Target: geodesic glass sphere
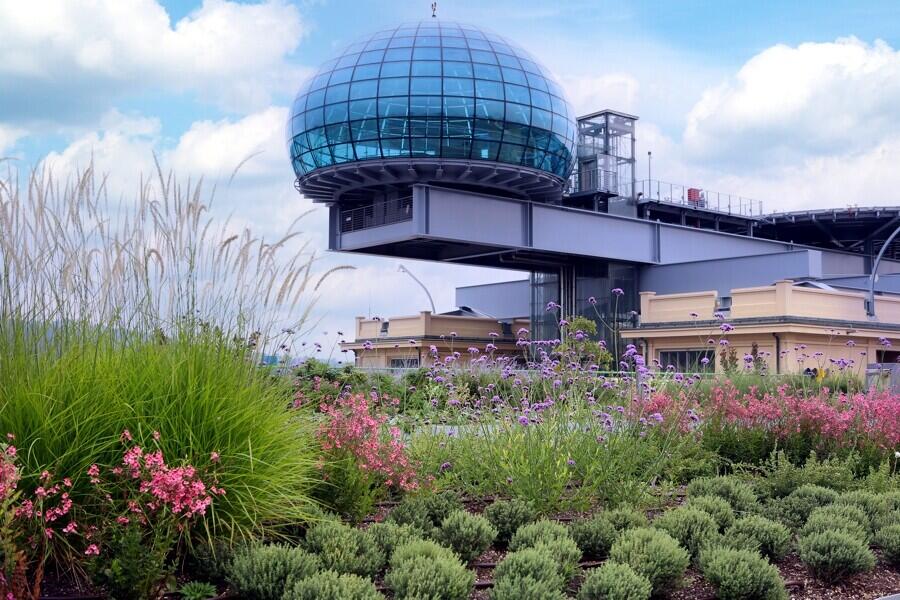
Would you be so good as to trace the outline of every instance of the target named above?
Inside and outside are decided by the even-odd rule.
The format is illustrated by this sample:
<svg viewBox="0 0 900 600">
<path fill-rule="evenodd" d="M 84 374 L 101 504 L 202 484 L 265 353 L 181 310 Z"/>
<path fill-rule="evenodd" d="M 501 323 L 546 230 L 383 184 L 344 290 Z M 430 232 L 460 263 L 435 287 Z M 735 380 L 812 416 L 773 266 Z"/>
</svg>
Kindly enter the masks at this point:
<svg viewBox="0 0 900 600">
<path fill-rule="evenodd" d="M 470 26 L 434 19 L 383 30 L 347 47 L 339 56 L 327 62 L 302 86 L 293 103 L 288 130 L 288 140 L 294 171 L 299 178 L 317 169 L 354 161 L 401 158 L 432 158 L 489 161 L 529 167 L 564 178 L 570 174 L 574 161 L 575 126 L 573 112 L 557 82 L 526 52 L 498 35 Z"/>
</svg>

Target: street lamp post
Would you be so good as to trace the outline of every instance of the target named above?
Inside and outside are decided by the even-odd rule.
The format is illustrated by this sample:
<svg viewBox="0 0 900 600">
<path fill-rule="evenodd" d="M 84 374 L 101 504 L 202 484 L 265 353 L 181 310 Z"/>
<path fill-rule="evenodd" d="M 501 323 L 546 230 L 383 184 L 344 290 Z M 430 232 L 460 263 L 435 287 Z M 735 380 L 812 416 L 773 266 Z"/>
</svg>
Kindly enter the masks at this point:
<svg viewBox="0 0 900 600">
<path fill-rule="evenodd" d="M 429 300 L 431 307 L 432 314 L 436 314 L 435 303 L 434 305 L 433 299 L 430 293 L 424 284 L 412 273 L 403 265 L 401 263 L 398 267 L 398 271 L 405 273 L 411 277 L 425 292 Z"/>
</svg>

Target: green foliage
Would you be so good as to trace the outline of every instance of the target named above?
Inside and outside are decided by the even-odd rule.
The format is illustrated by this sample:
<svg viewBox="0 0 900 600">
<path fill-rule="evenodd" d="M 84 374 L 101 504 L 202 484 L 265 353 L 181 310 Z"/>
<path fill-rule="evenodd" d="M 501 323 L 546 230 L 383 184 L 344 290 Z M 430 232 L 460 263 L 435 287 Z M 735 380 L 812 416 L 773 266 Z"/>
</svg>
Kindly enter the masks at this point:
<svg viewBox="0 0 900 600">
<path fill-rule="evenodd" d="M 842 491 L 850 489 L 854 483 L 857 460 L 854 455 L 844 458 L 836 457 L 820 460 L 815 452 L 809 454 L 802 466 L 797 466 L 791 461 L 783 450 L 772 453 L 767 461 L 762 466 L 762 474 L 756 481 L 757 488 L 766 496 L 781 498 L 787 496 L 802 486 L 811 485 Z"/>
<path fill-rule="evenodd" d="M 600 567 L 592 571 L 585 579 L 578 593 L 578 600 L 649 600 L 652 588 L 650 581 L 645 577 L 636 573 L 630 566 L 608 561 Z"/>
<path fill-rule="evenodd" d="M 868 518 L 862 510 L 855 506 L 834 504 L 816 509 L 812 513 L 801 531 L 801 536 L 832 530 L 844 532 L 864 542 L 868 541 L 870 537 L 870 524 Z"/>
<path fill-rule="evenodd" d="M 216 597 L 218 593 L 215 586 L 207 582 L 192 581 L 181 586 L 178 590 L 184 600 L 208 600 Z"/>
<path fill-rule="evenodd" d="M 357 529 L 334 520 L 323 520 L 313 525 L 306 533 L 305 544 L 306 549 L 316 554 L 320 559 L 325 569 L 331 569 L 343 574 L 355 574 L 365 576 L 373 576 L 382 568 L 386 558 L 370 532 Z"/>
<path fill-rule="evenodd" d="M 723 498 L 716 496 L 705 496 L 701 495 L 689 499 L 684 505 L 688 507 L 703 511 L 711 516 L 715 522 L 719 531 L 723 531 L 729 527 L 734 523 L 735 519 L 734 511 L 729 503 Z"/>
<path fill-rule="evenodd" d="M 632 508 L 626 507 L 620 507 L 615 509 L 603 512 L 603 516 L 611 523 L 617 532 L 620 532 L 635 528 L 645 527 L 650 523 L 644 513 Z"/>
<path fill-rule="evenodd" d="M 386 494 L 386 487 L 379 485 L 373 485 L 373 477 L 371 473 L 360 468 L 356 457 L 347 452 L 330 452 L 322 466 L 322 479 L 311 491 L 314 500 L 355 522 L 372 513 L 376 503 Z"/>
<path fill-rule="evenodd" d="M 693 480 L 687 487 L 688 497 L 713 495 L 725 499 L 731 506 L 736 513 L 742 513 L 746 514 L 756 512 L 759 508 L 758 500 L 754 491 L 748 484 L 733 477 L 723 477 L 706 477 Z"/>
<path fill-rule="evenodd" d="M 285 591 L 282 600 L 383 600 L 384 596 L 378 592 L 372 581 L 356 575 L 348 574 L 340 574 L 331 570 L 320 572 L 300 580 L 295 583 Z"/>
<path fill-rule="evenodd" d="M 533 547 L 539 542 L 553 541 L 559 539 L 571 539 L 569 531 L 566 527 L 557 522 L 544 519 L 528 524 L 519 528 L 512 537 L 509 546 L 510 551 L 515 551 L 520 549 Z"/>
<path fill-rule="evenodd" d="M 392 509 L 388 516 L 388 520 L 400 524 L 407 524 L 419 529 L 429 536 L 435 535 L 442 522 L 450 513 L 463 508 L 458 496 L 449 492 L 442 492 L 438 493 L 423 493 L 418 495 L 408 496 L 398 505 Z"/>
<path fill-rule="evenodd" d="M 508 545 L 513 533 L 522 526 L 532 522 L 537 518 L 536 513 L 530 505 L 522 500 L 514 499 L 510 500 L 499 500 L 494 502 L 486 507 L 483 514 L 497 531 L 497 543 L 502 546 Z"/>
<path fill-rule="evenodd" d="M 390 560 L 395 549 L 401 545 L 414 540 L 421 539 L 425 536 L 421 531 L 410 525 L 402 525 L 392 522 L 387 521 L 374 524 L 367 529 L 388 561 Z"/>
<path fill-rule="evenodd" d="M 613 545 L 610 551 L 610 560 L 617 563 L 629 565 L 635 572 L 646 577 L 651 583 L 653 593 L 657 594 L 674 587 L 682 578 L 690 560 L 689 554 L 668 534 L 657 529 L 645 528 L 639 528 L 625 531 Z"/>
<path fill-rule="evenodd" d="M 285 590 L 296 581 L 312 575 L 322 567 L 319 558 L 299 548 L 280 545 L 252 545 L 244 548 L 235 553 L 228 576 L 228 582 L 248 600 L 280 600 Z"/>
<path fill-rule="evenodd" d="M 900 565 L 900 524 L 895 524 L 883 528 L 877 531 L 875 535 L 874 542 L 882 551 L 885 560 L 894 565 Z"/>
<path fill-rule="evenodd" d="M 726 530 L 723 540 L 725 544 L 733 548 L 738 549 L 757 551 L 764 556 L 774 560 L 780 560 L 787 552 L 790 545 L 791 535 L 789 530 L 782 524 L 767 518 L 757 515 L 752 515 L 735 520 L 734 524 Z"/>
<path fill-rule="evenodd" d="M 544 549 L 526 548 L 508 554 L 497 566 L 493 574 L 495 582 L 507 581 L 529 580 L 543 584 L 553 590 L 560 591 L 565 583 L 563 578 L 559 571 L 557 561 Z"/>
<path fill-rule="evenodd" d="M 827 583 L 834 583 L 854 574 L 871 570 L 875 564 L 875 557 L 864 542 L 857 537 L 842 531 L 826 530 L 801 536 L 798 546 L 800 559 L 812 570 L 816 577 Z"/>
<path fill-rule="evenodd" d="M 540 540 L 532 547 L 537 550 L 543 551 L 555 559 L 560 574 L 564 581 L 568 582 L 575 574 L 578 568 L 578 563 L 582 554 L 575 541 L 568 537 L 563 538 Z"/>
<path fill-rule="evenodd" d="M 497 535 L 497 531 L 485 517 L 469 513 L 464 510 L 458 510 L 449 514 L 442 523 L 436 538 L 443 544 L 453 549 L 465 563 L 473 560 L 490 547 Z"/>
<path fill-rule="evenodd" d="M 106 588 L 111 600 L 149 600 L 157 596 L 172 568 L 166 561 L 172 545 L 172 539 L 146 533 L 143 528 L 134 523 L 124 527 L 116 527 L 106 541 L 105 551 L 91 561 L 89 565 L 93 582 Z"/>
<path fill-rule="evenodd" d="M 467 569 L 453 553 L 432 543 L 434 547 L 428 547 L 429 542 L 415 541 L 399 547 L 394 553 L 385 581 L 394 592 L 394 597 L 398 600 L 428 599 L 433 600 L 466 600 L 474 585 L 475 573 Z"/>
<path fill-rule="evenodd" d="M 785 497 L 775 501 L 767 509 L 768 514 L 795 530 L 800 528 L 807 520 L 814 509 L 831 504 L 837 499 L 839 494 L 833 490 L 813 484 L 804 484 L 797 488 Z"/>
<path fill-rule="evenodd" d="M 665 512 L 652 522 L 653 527 L 664 530 L 695 558 L 699 556 L 700 550 L 717 539 L 718 528 L 714 519 L 707 513 L 698 509 L 686 506 L 682 506 Z"/>
<path fill-rule="evenodd" d="M 849 505 L 858 507 L 864 512 L 870 524 L 881 521 L 890 511 L 890 506 L 888 502 L 884 497 L 865 490 L 858 490 L 844 493 L 837 499 L 836 503 L 842 505 Z"/>
<path fill-rule="evenodd" d="M 431 540 L 412 540 L 397 547 L 392 556 L 390 562 L 391 568 L 409 559 L 417 557 L 424 557 L 433 560 L 438 560 L 444 558 L 451 559 L 455 557 L 454 553 L 449 549 Z"/>
<path fill-rule="evenodd" d="M 563 592 L 544 581 L 540 581 L 529 578 L 521 578 L 513 579 L 507 578 L 495 582 L 491 592 L 491 600 L 520 600 L 524 599 L 533 600 L 565 600 L 567 596 Z"/>
<path fill-rule="evenodd" d="M 569 527 L 570 534 L 577 544 L 584 556 L 597 559 L 603 558 L 607 555 L 610 548 L 617 536 L 617 531 L 604 515 L 600 514 L 586 519 L 580 519 L 571 523 Z"/>
<path fill-rule="evenodd" d="M 788 596 L 782 577 L 776 568 L 754 551 L 725 548 L 711 548 L 701 554 L 701 569 L 705 578 L 717 589 L 716 597 L 722 600 L 787 600 Z"/>
</svg>

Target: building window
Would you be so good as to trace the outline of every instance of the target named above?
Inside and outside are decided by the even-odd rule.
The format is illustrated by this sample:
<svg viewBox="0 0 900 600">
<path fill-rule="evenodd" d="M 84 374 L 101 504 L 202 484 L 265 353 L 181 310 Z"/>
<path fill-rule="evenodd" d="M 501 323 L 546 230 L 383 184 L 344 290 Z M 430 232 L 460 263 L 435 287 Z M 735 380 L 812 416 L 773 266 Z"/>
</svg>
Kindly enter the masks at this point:
<svg viewBox="0 0 900 600">
<path fill-rule="evenodd" d="M 709 349 L 689 350 L 668 350 L 659 352 L 659 360 L 663 369 L 667 369 L 671 365 L 678 372 L 686 373 L 705 372 L 711 372 L 714 367 L 714 351 Z M 709 361 L 703 361 L 704 357 Z"/>
<path fill-rule="evenodd" d="M 395 358 L 390 360 L 390 368 L 396 369 L 405 368 L 413 369 L 419 367 L 419 358 Z"/>
</svg>

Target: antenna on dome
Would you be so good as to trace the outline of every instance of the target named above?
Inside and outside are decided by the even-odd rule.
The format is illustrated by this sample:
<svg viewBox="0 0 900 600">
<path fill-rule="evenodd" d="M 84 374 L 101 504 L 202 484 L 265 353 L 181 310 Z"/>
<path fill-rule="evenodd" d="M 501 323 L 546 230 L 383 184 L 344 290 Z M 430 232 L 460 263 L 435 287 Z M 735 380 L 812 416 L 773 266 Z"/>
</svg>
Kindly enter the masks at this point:
<svg viewBox="0 0 900 600">
<path fill-rule="evenodd" d="M 437 2 L 432 2 L 431 6 L 432 14 L 432 18 L 436 18 Z"/>
</svg>

